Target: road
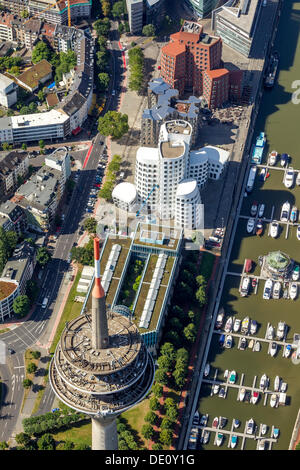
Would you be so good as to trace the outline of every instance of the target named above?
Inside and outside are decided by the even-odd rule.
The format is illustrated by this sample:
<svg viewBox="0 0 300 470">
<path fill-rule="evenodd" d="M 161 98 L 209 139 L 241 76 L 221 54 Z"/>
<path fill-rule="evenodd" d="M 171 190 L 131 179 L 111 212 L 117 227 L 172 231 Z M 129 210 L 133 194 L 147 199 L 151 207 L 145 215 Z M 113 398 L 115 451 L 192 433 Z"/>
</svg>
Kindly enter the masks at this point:
<svg viewBox="0 0 300 470">
<path fill-rule="evenodd" d="M 15 427 L 23 400 L 23 389 L 22 382 L 24 378 L 24 351 L 38 342 L 43 345 L 47 345 L 55 318 L 59 309 L 59 294 L 65 275 L 69 269 L 68 258 L 73 244 L 79 237 L 78 233 L 86 215 L 85 208 L 96 173 L 97 164 L 104 147 L 104 137 L 97 133 L 91 151 L 85 166 L 81 172 L 80 177 L 71 198 L 68 211 L 63 224 L 60 235 L 57 240 L 52 259 L 45 268 L 42 280 L 42 287 L 33 313 L 30 319 L 20 326 L 1 335 L 1 339 L 6 345 L 15 350 L 15 354 L 9 355 L 6 364 L 0 366 L 0 373 L 2 384 L 2 405 L 0 411 L 0 441 L 6 441 L 10 438 Z M 117 109 L 120 98 L 120 85 L 122 81 L 123 67 L 123 60 L 119 45 L 119 34 L 117 30 L 117 22 L 112 22 L 112 29 L 110 33 L 110 49 L 112 56 L 112 76 L 105 111 Z M 44 413 L 51 410 L 54 397 L 51 387 L 47 385 L 38 414 Z M 43 309 L 41 305 L 44 297 L 49 299 L 47 308 Z M 113 89 L 117 91 L 113 97 L 111 93 Z M 69 145 L 67 140 L 64 145 Z"/>
</svg>

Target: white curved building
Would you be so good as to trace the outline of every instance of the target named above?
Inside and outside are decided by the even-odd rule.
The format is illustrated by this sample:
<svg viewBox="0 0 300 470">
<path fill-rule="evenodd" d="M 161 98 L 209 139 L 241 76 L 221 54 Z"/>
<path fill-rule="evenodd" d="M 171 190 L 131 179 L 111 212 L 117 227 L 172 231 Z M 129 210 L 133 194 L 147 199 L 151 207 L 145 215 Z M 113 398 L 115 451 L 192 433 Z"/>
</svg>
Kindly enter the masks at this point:
<svg viewBox="0 0 300 470">
<path fill-rule="evenodd" d="M 197 182 L 200 189 L 204 186 L 208 179 L 218 180 L 222 174 L 225 167 L 229 159 L 229 152 L 218 147 L 211 146 L 207 146 L 190 152 L 189 165 L 188 173 L 190 178 L 195 178 Z"/>
<path fill-rule="evenodd" d="M 177 226 L 188 229 L 195 229 L 200 228 L 201 224 L 201 199 L 196 179 L 189 178 L 183 180 L 178 184 L 176 193 L 175 214 L 175 222 Z"/>
<path fill-rule="evenodd" d="M 0 321 L 4 323 L 5 317 L 10 317 L 14 314 L 13 309 L 13 302 L 20 294 L 20 289 L 19 282 L 15 280 L 9 279 L 5 278 L 0 278 Z"/>
<path fill-rule="evenodd" d="M 137 201 L 137 191 L 135 185 L 131 183 L 126 182 L 122 182 L 116 186 L 113 191 L 112 194 L 113 201 L 116 206 L 121 209 L 130 212 L 132 212 Z"/>
</svg>

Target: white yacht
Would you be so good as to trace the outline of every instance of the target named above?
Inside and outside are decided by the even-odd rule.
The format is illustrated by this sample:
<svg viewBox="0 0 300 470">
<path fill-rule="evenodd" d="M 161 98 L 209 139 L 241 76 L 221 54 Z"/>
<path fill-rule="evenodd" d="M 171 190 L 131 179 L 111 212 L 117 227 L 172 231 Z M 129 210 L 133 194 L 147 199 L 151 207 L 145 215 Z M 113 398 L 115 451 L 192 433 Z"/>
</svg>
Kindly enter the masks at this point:
<svg viewBox="0 0 300 470">
<path fill-rule="evenodd" d="M 298 287 L 297 283 L 293 282 L 291 284 L 290 282 L 289 291 L 289 295 L 292 300 L 295 300 L 297 296 L 298 292 Z"/>
<path fill-rule="evenodd" d="M 270 340 L 274 338 L 275 329 L 274 328 L 271 324 L 268 328 L 266 338 Z"/>
<path fill-rule="evenodd" d="M 249 291 L 250 283 L 250 278 L 247 276 L 246 275 L 243 279 L 240 291 L 240 295 L 243 297 L 247 296 Z"/>
<path fill-rule="evenodd" d="M 279 340 L 283 339 L 284 335 L 285 334 L 286 326 L 285 322 L 281 321 L 278 324 L 276 335 Z"/>
<path fill-rule="evenodd" d="M 272 238 L 276 238 L 278 236 L 279 232 L 279 227 L 280 227 L 279 223 L 278 223 L 274 221 L 270 224 L 270 228 L 269 231 L 270 235 Z"/>
<path fill-rule="evenodd" d="M 263 217 L 264 212 L 265 208 L 265 204 L 260 204 L 259 207 L 258 212 L 258 216 L 259 218 Z"/>
<path fill-rule="evenodd" d="M 277 280 L 274 284 L 273 293 L 273 297 L 274 299 L 278 299 L 280 298 L 281 290 L 281 283 L 278 281 Z"/>
<path fill-rule="evenodd" d="M 277 392 L 278 392 L 280 387 L 281 381 L 280 377 L 277 375 L 274 380 L 274 391 Z"/>
<path fill-rule="evenodd" d="M 289 167 L 285 172 L 283 182 L 286 188 L 290 189 L 293 186 L 294 182 L 295 173 L 292 167 Z"/>
<path fill-rule="evenodd" d="M 268 161 L 268 165 L 270 166 L 274 166 L 276 164 L 278 153 L 277 151 L 273 150 L 273 151 L 269 153 Z"/>
<path fill-rule="evenodd" d="M 299 187 L 300 183 L 300 171 L 299 171 L 296 178 L 296 185 L 298 185 Z"/>
<path fill-rule="evenodd" d="M 269 352 L 272 357 L 274 357 L 277 351 L 277 349 L 278 347 L 276 342 L 272 342 L 269 347 Z"/>
<path fill-rule="evenodd" d="M 255 219 L 253 218 L 249 218 L 247 224 L 247 232 L 249 233 L 253 233 L 253 232 L 255 225 Z"/>
<path fill-rule="evenodd" d="M 263 389 L 267 388 L 269 380 L 266 374 L 263 374 L 260 380 L 259 388 L 262 390 L 265 390 Z"/>
<path fill-rule="evenodd" d="M 299 265 L 295 265 L 293 270 L 292 273 L 292 277 L 293 281 L 298 281 L 300 276 L 300 272 Z"/>
<path fill-rule="evenodd" d="M 298 240 L 300 240 L 300 224 L 299 226 L 298 224 L 297 229 L 296 235 Z"/>
<path fill-rule="evenodd" d="M 281 212 L 280 219 L 283 222 L 288 222 L 289 220 L 290 211 L 291 207 L 289 202 L 287 201 L 283 204 Z"/>
<path fill-rule="evenodd" d="M 277 395 L 276 394 L 272 394 L 270 400 L 270 406 L 272 407 L 276 407 L 278 399 Z"/>
<path fill-rule="evenodd" d="M 241 320 L 237 318 L 236 318 L 234 322 L 233 329 L 234 332 L 238 332 L 240 328 L 241 324 Z"/>
<path fill-rule="evenodd" d="M 268 300 L 270 299 L 272 295 L 273 285 L 273 281 L 271 279 L 267 279 L 265 283 L 263 295 L 263 299 Z"/>
<path fill-rule="evenodd" d="M 246 433 L 249 434 L 253 434 L 255 425 L 253 418 L 251 418 L 247 423 Z"/>
</svg>

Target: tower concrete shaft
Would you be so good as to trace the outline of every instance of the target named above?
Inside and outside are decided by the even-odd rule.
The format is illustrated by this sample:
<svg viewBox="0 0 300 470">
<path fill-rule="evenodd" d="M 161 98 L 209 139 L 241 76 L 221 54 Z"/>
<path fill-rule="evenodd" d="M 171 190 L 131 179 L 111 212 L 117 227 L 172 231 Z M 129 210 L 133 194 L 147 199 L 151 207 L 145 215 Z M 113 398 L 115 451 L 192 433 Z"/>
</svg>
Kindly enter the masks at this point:
<svg viewBox="0 0 300 470">
<path fill-rule="evenodd" d="M 116 418 L 111 419 L 92 417 L 92 450 L 118 450 L 118 439 L 116 422 Z"/>
<path fill-rule="evenodd" d="M 100 273 L 100 260 L 99 239 L 95 237 L 94 242 L 95 273 L 95 282 L 94 287 L 92 293 L 92 347 L 95 349 L 104 349 L 108 347 L 109 343 L 108 326 L 107 321 L 106 308 L 105 293 L 101 284 Z"/>
</svg>

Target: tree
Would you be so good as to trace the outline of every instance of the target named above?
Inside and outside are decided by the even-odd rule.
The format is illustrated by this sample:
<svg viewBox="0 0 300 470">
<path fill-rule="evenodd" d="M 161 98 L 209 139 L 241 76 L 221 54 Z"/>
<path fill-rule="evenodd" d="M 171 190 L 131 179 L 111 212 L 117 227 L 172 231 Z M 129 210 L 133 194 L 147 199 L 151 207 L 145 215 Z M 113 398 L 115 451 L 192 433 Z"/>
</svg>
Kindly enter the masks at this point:
<svg viewBox="0 0 300 470">
<path fill-rule="evenodd" d="M 26 290 L 25 292 L 28 297 L 30 300 L 31 304 L 33 303 L 37 296 L 39 290 L 37 284 L 35 280 L 29 279 L 26 283 Z"/>
<path fill-rule="evenodd" d="M 191 321 L 194 321 L 196 316 L 194 311 L 190 310 L 188 313 L 188 316 Z"/>
<path fill-rule="evenodd" d="M 50 253 L 49 253 L 45 247 L 41 247 L 37 250 L 37 254 L 36 259 L 38 263 L 42 266 L 44 266 L 50 261 L 51 257 Z"/>
<path fill-rule="evenodd" d="M 109 0 L 101 0 L 102 11 L 104 16 L 106 17 L 109 16 L 110 12 L 110 4 Z"/>
<path fill-rule="evenodd" d="M 128 118 L 127 114 L 122 114 L 116 111 L 108 111 L 104 116 L 99 118 L 98 125 L 98 129 L 101 134 L 105 136 L 110 136 L 116 140 L 121 138 L 124 134 L 128 132 L 129 128 L 128 123 Z"/>
<path fill-rule="evenodd" d="M 9 446 L 7 442 L 5 441 L 1 441 L 0 444 L 0 450 L 5 450 L 9 448 Z"/>
<path fill-rule="evenodd" d="M 202 286 L 206 287 L 207 283 L 206 278 L 202 275 L 198 275 L 196 278 L 196 282 L 198 286 L 198 287 Z"/>
<path fill-rule="evenodd" d="M 21 145 L 22 150 L 27 150 L 27 144 L 26 143 L 22 143 L 22 147 Z"/>
<path fill-rule="evenodd" d="M 37 368 L 36 364 L 32 363 L 29 363 L 27 367 L 27 372 L 31 374 L 34 373 L 36 373 L 34 372 L 38 369 Z"/>
<path fill-rule="evenodd" d="M 205 305 L 207 301 L 206 292 L 204 286 L 201 286 L 196 292 L 195 296 L 199 303 L 200 307 L 204 306 Z"/>
<path fill-rule="evenodd" d="M 37 360 L 38 359 L 42 356 L 41 355 L 40 351 L 31 351 L 31 354 L 32 358 Z"/>
<path fill-rule="evenodd" d="M 86 219 L 84 223 L 84 227 L 88 232 L 89 233 L 96 233 L 97 226 L 97 222 L 95 218 L 91 217 L 87 219 Z"/>
<path fill-rule="evenodd" d="M 118 2 L 114 3 L 111 11 L 114 18 L 118 18 L 122 17 L 125 13 L 125 11 L 123 1 L 116 1 Z"/>
<path fill-rule="evenodd" d="M 176 407 L 169 407 L 166 411 L 166 416 L 168 417 L 172 420 L 176 420 L 178 415 L 178 411 Z"/>
<path fill-rule="evenodd" d="M 4 151 L 9 150 L 9 146 L 10 147 L 8 143 L 7 142 L 3 142 L 2 144 L 2 148 Z"/>
<path fill-rule="evenodd" d="M 158 358 L 157 362 L 159 366 L 159 368 L 164 370 L 169 371 L 172 369 L 173 361 L 172 357 L 170 357 L 166 355 L 162 355 Z"/>
<path fill-rule="evenodd" d="M 173 429 L 174 423 L 172 420 L 167 417 L 164 417 L 161 422 L 160 427 L 162 430 L 165 429 L 169 429 L 169 430 Z"/>
<path fill-rule="evenodd" d="M 110 28 L 110 21 L 108 18 L 104 18 L 96 21 L 93 26 L 96 31 L 98 36 L 108 36 Z"/>
<path fill-rule="evenodd" d="M 23 382 L 23 387 L 26 388 L 30 388 L 33 384 L 33 382 L 29 379 L 24 379 Z"/>
<path fill-rule="evenodd" d="M 155 412 L 153 411 L 149 411 L 145 416 L 145 418 L 144 418 L 146 422 L 148 422 L 152 425 L 154 425 L 155 424 L 157 420 L 157 416 Z"/>
<path fill-rule="evenodd" d="M 143 424 L 141 432 L 142 434 L 145 439 L 152 439 L 154 435 L 154 430 L 151 424 Z"/>
<path fill-rule="evenodd" d="M 159 383 L 155 383 L 152 388 L 152 392 L 153 392 L 155 397 L 157 398 L 161 398 L 163 395 L 163 386 Z"/>
<path fill-rule="evenodd" d="M 152 397 L 149 402 L 149 406 L 152 411 L 157 411 L 160 407 L 161 406 L 160 403 L 156 397 Z"/>
<path fill-rule="evenodd" d="M 118 27 L 118 32 L 121 34 L 124 32 L 125 28 L 124 24 L 121 22 Z"/>
<path fill-rule="evenodd" d="M 45 146 L 44 140 L 39 140 L 39 145 L 40 149 L 43 149 Z"/>
<path fill-rule="evenodd" d="M 181 345 L 181 340 L 179 334 L 175 331 L 168 331 L 166 335 L 166 339 L 173 344 L 174 344 L 175 347 L 179 347 L 180 343 Z"/>
<path fill-rule="evenodd" d="M 47 433 L 46 433 L 39 438 L 37 442 L 38 448 L 40 450 L 55 450 L 55 441 L 52 435 Z"/>
<path fill-rule="evenodd" d="M 152 450 L 157 451 L 163 450 L 163 448 L 162 444 L 158 443 L 154 443 L 152 446 Z"/>
<path fill-rule="evenodd" d="M 185 382 L 186 370 L 185 366 L 180 368 L 176 368 L 172 374 L 174 379 L 177 386 L 177 387 L 182 388 Z"/>
<path fill-rule="evenodd" d="M 70 441 L 71 440 L 67 440 L 64 442 L 63 449 L 64 450 L 73 450 L 75 446 L 74 442 Z"/>
<path fill-rule="evenodd" d="M 109 73 L 102 72 L 98 74 L 99 82 L 99 87 L 101 91 L 105 91 L 107 90 L 109 86 L 110 78 L 108 74 Z"/>
<path fill-rule="evenodd" d="M 16 298 L 13 302 L 13 310 L 16 315 L 22 318 L 28 314 L 30 306 L 30 301 L 27 295 L 21 295 L 17 297 Z"/>
<path fill-rule="evenodd" d="M 39 100 L 42 101 L 45 99 L 45 95 L 43 91 L 44 90 L 39 90 L 37 94 Z"/>
<path fill-rule="evenodd" d="M 174 346 L 171 342 L 165 342 L 162 346 L 160 350 L 160 354 L 163 355 L 167 356 L 173 361 L 175 360 L 176 354 Z"/>
<path fill-rule="evenodd" d="M 33 49 L 32 54 L 32 62 L 35 64 L 39 62 L 44 59 L 48 60 L 47 61 L 51 60 L 53 53 L 52 51 L 45 42 L 41 41 L 39 41 L 35 46 Z"/>
<path fill-rule="evenodd" d="M 155 26 L 152 24 L 148 24 L 143 27 L 142 32 L 143 35 L 148 37 L 153 36 L 155 36 L 156 30 L 155 31 Z"/>
<path fill-rule="evenodd" d="M 173 435 L 171 430 L 167 429 L 163 429 L 160 433 L 160 441 L 163 445 L 170 446 L 172 442 L 172 439 Z"/>
<path fill-rule="evenodd" d="M 174 399 L 170 397 L 166 398 L 164 405 L 166 409 L 173 407 L 177 406 L 176 405 L 176 403 Z"/>
<path fill-rule="evenodd" d="M 31 436 L 27 433 L 22 432 L 18 434 L 15 437 L 16 442 L 21 445 L 25 445 L 24 446 L 28 445 L 31 440 Z"/>
<path fill-rule="evenodd" d="M 183 332 L 185 337 L 187 341 L 192 342 L 194 342 L 195 341 L 197 332 L 196 329 L 195 325 L 193 323 L 189 323 L 184 329 Z"/>
</svg>

